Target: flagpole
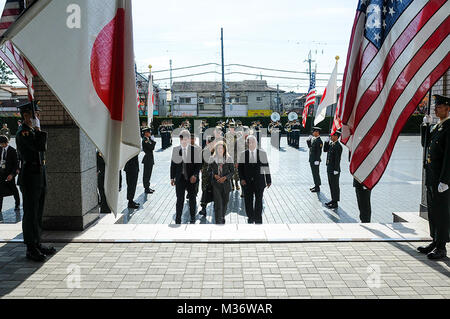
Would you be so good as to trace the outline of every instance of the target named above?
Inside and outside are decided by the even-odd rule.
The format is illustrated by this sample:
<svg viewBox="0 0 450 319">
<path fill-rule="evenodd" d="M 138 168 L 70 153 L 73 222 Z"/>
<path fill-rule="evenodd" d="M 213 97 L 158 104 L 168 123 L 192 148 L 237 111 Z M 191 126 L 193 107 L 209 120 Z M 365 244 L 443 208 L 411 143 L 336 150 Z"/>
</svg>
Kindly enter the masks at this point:
<svg viewBox="0 0 450 319">
<path fill-rule="evenodd" d="M 335 107 L 333 104 L 331 112 L 331 119 L 329 127 L 330 135 L 331 135 L 334 119 L 336 107 L 337 107 L 337 103 Z M 338 62 L 340 58 L 341 57 L 337 56 L 335 57 L 336 61 L 336 64 L 338 64 Z M 337 84 L 336 82 L 336 86 L 337 88 Z M 339 101 L 336 102 L 339 103 Z"/>
<path fill-rule="evenodd" d="M 152 65 L 149 65 L 149 83 L 147 103 L 147 119 L 148 127 L 151 127 L 151 123 L 153 118 L 153 88 L 152 69 Z"/>
<path fill-rule="evenodd" d="M 427 147 L 426 142 L 428 138 L 429 130 L 429 125 L 427 125 L 427 129 L 425 130 L 424 139 L 423 158 L 423 164 L 425 168 L 426 163 L 427 151 Z M 432 93 L 432 89 L 430 89 L 428 93 L 428 102 L 426 115 L 431 115 L 431 109 Z"/>
</svg>

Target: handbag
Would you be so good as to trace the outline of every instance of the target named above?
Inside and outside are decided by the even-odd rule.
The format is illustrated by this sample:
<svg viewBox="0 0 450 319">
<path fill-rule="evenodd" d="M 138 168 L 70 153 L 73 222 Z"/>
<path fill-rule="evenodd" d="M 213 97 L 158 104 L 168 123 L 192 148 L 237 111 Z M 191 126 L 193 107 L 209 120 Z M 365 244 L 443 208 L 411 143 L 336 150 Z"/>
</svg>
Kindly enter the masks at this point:
<svg viewBox="0 0 450 319">
<path fill-rule="evenodd" d="M 205 196 L 205 202 L 206 204 L 210 203 L 214 201 L 213 190 L 212 185 L 210 182 L 206 189 Z"/>
</svg>

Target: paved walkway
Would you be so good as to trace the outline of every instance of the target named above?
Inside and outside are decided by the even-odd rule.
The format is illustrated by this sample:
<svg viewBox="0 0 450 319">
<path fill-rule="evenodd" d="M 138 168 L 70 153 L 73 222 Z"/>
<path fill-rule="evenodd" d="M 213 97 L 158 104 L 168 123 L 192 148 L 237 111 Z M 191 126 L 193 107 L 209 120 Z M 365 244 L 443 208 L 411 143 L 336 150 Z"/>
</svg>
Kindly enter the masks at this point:
<svg viewBox="0 0 450 319">
<path fill-rule="evenodd" d="M 42 265 L 29 262 L 24 258 L 24 246 L 16 243 L 0 244 L 0 297 L 11 298 L 187 298 L 394 298 L 450 298 L 450 261 L 431 262 L 423 255 L 418 254 L 415 250 L 419 243 L 308 243 L 286 244 L 181 244 L 168 243 L 152 244 L 106 244 L 88 243 L 56 244 L 59 253 Z"/>
<path fill-rule="evenodd" d="M 340 223 L 359 223 L 359 215 L 352 177 L 348 170 L 348 152 L 345 147 L 342 159 L 341 195 L 342 199 L 339 210 L 330 210 L 323 204 L 331 200 L 325 168 L 326 155 L 324 152 L 321 170 L 323 188 L 319 195 L 310 193 L 309 189 L 313 184 L 308 159 L 308 154 L 305 137 L 302 137 L 300 151 L 286 146 L 286 138 L 282 139 L 282 148 L 281 153 L 271 147 L 269 139 L 264 139 L 263 146 L 269 153 L 273 182 L 272 188 L 265 192 L 263 220 L 265 224 Z M 418 136 L 401 136 L 398 141 L 390 163 L 382 180 L 376 187 L 372 196 L 373 217 L 372 221 L 376 223 L 391 223 L 393 212 L 416 212 L 419 208 L 421 196 L 422 164 L 422 150 Z M 155 151 L 156 164 L 153 171 L 152 186 L 157 192 L 152 195 L 145 195 L 142 183 L 142 168 L 136 195 L 137 201 L 143 205 L 139 210 L 127 210 L 125 173 L 123 189 L 120 195 L 120 210 L 123 215 L 122 223 L 135 224 L 174 224 L 174 219 L 176 199 L 175 190 L 169 183 L 169 170 L 171 149 Z M 243 201 L 238 191 L 230 194 L 230 201 L 226 219 L 227 224 L 245 224 L 247 220 Z M 0 216 L 0 223 L 16 223 L 21 221 L 21 212 L 14 212 L 14 201 L 12 197 L 5 198 L 4 211 Z M 213 223 L 213 203 L 208 208 L 208 218 L 198 219 L 196 223 L 205 224 Z M 189 219 L 188 206 L 186 202 L 183 218 L 186 224 Z"/>
</svg>

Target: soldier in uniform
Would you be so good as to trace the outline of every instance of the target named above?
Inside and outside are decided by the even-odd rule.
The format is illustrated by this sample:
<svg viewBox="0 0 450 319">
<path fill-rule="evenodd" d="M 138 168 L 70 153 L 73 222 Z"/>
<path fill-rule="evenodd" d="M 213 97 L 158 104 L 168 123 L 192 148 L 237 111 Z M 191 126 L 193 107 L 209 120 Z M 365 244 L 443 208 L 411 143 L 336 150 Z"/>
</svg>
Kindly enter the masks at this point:
<svg viewBox="0 0 450 319">
<path fill-rule="evenodd" d="M 360 217 L 361 223 L 370 223 L 371 221 L 372 210 L 371 209 L 371 190 L 366 187 L 361 183 L 358 180 L 354 179 L 353 186 L 355 189 L 357 200 L 358 206 L 360 213 Z"/>
<path fill-rule="evenodd" d="M 422 143 L 426 151 L 426 160 L 425 164 L 428 214 L 430 229 L 430 234 L 433 239 L 432 243 L 425 247 L 419 247 L 418 251 L 427 255 L 429 259 L 438 260 L 447 257 L 446 243 L 450 241 L 450 192 L 449 188 L 450 182 L 450 121 L 449 117 L 450 107 L 450 98 L 438 95 L 435 95 L 435 112 L 440 121 L 437 125 L 431 126 L 432 121 L 431 116 L 424 117 L 424 125 L 422 129 Z"/>
<path fill-rule="evenodd" d="M 31 260 L 38 262 L 42 262 L 46 260 L 46 256 L 54 255 L 57 251 L 52 247 L 46 247 L 41 244 L 42 221 L 46 190 L 47 186 L 46 171 L 44 154 L 47 148 L 47 133 L 40 130 L 39 109 L 33 102 L 19 107 L 23 122 L 16 135 L 16 142 L 21 162 L 21 168 L 18 181 L 23 197 L 23 210 L 24 214 L 22 223 L 24 242 L 27 247 L 26 257 Z"/>
<path fill-rule="evenodd" d="M 292 135 L 293 133 L 292 140 L 292 146 L 297 149 L 299 148 L 300 138 L 300 133 L 301 127 L 299 121 L 297 120 L 298 121 L 294 121 L 292 127 Z"/>
<path fill-rule="evenodd" d="M 167 141 L 166 134 L 167 130 L 166 121 L 163 121 L 161 125 L 159 126 L 158 130 L 161 137 L 161 141 L 162 145 L 161 147 L 163 150 L 167 148 L 169 143 Z"/>
<path fill-rule="evenodd" d="M 292 134 L 291 132 L 292 128 L 292 122 L 290 121 L 288 122 L 287 122 L 284 128 L 284 129 L 287 134 L 287 142 L 288 146 L 292 146 L 291 135 L 292 137 L 291 133 Z"/>
<path fill-rule="evenodd" d="M 231 182 L 232 187 L 232 191 L 236 191 L 235 190 L 239 191 L 240 189 L 240 184 L 239 175 L 237 170 L 238 158 L 238 134 L 235 129 L 235 123 L 230 121 L 229 126 L 229 131 L 225 134 L 226 144 L 227 149 L 229 154 L 233 159 L 233 162 L 235 166 L 235 170 L 232 181 Z"/>
<path fill-rule="evenodd" d="M 143 131 L 142 148 L 145 154 L 142 162 L 144 167 L 143 178 L 143 184 L 146 194 L 152 194 L 156 191 L 150 188 L 150 182 L 152 174 L 154 163 L 154 156 L 153 152 L 157 143 L 154 137 L 151 133 L 151 128 L 144 128 Z"/>
<path fill-rule="evenodd" d="M 136 209 L 140 207 L 139 203 L 134 202 L 134 200 L 137 184 L 139 172 L 139 163 L 138 156 L 135 156 L 135 157 L 129 160 L 126 164 L 124 170 L 126 173 L 127 190 L 128 208 L 132 209 Z"/>
<path fill-rule="evenodd" d="M 324 147 L 324 152 L 327 152 L 327 172 L 331 195 L 332 200 L 328 203 L 326 203 L 326 206 L 331 209 L 335 209 L 338 208 L 338 203 L 340 200 L 340 191 L 339 182 L 341 169 L 340 168 L 341 159 L 343 148 L 339 141 L 340 135 L 341 137 L 341 132 L 337 131 L 334 135 L 331 136 L 331 141 L 325 142 Z"/>
<path fill-rule="evenodd" d="M 320 167 L 323 143 L 320 137 L 321 128 L 317 127 L 313 127 L 313 135 L 307 141 L 308 146 L 310 151 L 309 160 L 311 168 L 315 186 L 311 188 L 311 192 L 316 193 L 320 192 L 321 181 L 320 174 Z"/>
</svg>

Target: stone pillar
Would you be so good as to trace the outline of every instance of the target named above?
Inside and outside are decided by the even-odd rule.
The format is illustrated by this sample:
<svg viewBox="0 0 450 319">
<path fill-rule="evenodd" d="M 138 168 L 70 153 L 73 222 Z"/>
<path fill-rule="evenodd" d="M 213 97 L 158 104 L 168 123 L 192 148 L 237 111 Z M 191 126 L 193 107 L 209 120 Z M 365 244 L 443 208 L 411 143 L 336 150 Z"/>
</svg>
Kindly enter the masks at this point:
<svg viewBox="0 0 450 319">
<path fill-rule="evenodd" d="M 48 190 L 46 198 L 43 222 L 44 230 L 83 230 L 100 217 L 97 194 L 96 159 L 96 150 L 94 145 L 89 139 L 76 125 L 70 116 L 42 80 L 36 77 L 34 78 L 35 100 L 40 102 L 42 129 L 48 133 L 48 150 L 46 154 L 48 181 Z"/>
<path fill-rule="evenodd" d="M 432 95 L 437 94 L 441 95 L 448 96 L 450 91 L 450 84 L 449 79 L 450 75 L 450 71 L 449 69 L 440 80 L 433 86 L 432 91 Z M 427 202 L 426 194 L 425 177 L 425 172 L 423 171 L 422 194 L 422 198 L 420 208 L 420 216 L 423 218 L 428 219 Z M 434 113 L 434 110 L 431 110 L 431 114 L 436 122 L 438 121 Z"/>
</svg>

